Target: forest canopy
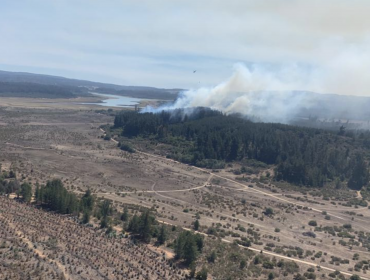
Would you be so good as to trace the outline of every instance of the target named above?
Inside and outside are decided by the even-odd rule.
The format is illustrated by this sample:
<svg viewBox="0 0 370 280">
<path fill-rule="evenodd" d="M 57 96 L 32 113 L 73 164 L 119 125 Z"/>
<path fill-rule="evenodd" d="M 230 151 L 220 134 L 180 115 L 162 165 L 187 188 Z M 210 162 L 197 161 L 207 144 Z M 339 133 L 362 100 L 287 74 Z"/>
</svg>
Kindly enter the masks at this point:
<svg viewBox="0 0 370 280">
<path fill-rule="evenodd" d="M 180 109 L 158 113 L 122 112 L 115 117 L 114 128 L 122 129 L 122 136 L 129 137 L 153 137 L 159 141 L 176 147 L 169 156 L 182 162 L 202 167 L 214 168 L 221 167 L 227 162 L 240 161 L 246 159 L 253 159 L 271 165 L 275 165 L 275 180 L 282 180 L 299 185 L 318 187 L 324 186 L 326 182 L 336 180 L 345 181 L 351 189 L 359 189 L 369 182 L 368 165 L 365 155 L 368 155 L 370 146 L 370 132 L 352 133 L 347 135 L 342 131 L 335 133 L 326 130 L 286 125 L 275 123 L 254 123 L 238 115 L 228 115 L 206 108 L 197 108 L 191 111 L 187 109 Z"/>
</svg>

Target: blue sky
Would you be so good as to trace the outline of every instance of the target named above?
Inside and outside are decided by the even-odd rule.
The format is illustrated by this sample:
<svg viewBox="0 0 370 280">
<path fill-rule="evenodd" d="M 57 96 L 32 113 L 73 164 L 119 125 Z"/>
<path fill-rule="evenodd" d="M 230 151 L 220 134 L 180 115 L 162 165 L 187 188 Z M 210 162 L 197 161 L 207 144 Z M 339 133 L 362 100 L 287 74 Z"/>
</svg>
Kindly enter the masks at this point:
<svg viewBox="0 0 370 280">
<path fill-rule="evenodd" d="M 108 0 L 54 0 L 1 0 L 0 5 L 0 70 L 33 72 L 128 85 L 143 85 L 160 87 L 195 88 L 201 86 L 213 86 L 231 75 L 235 62 L 271 69 L 285 69 L 286 65 L 298 65 L 301 72 L 318 69 L 315 73 L 325 77 L 325 91 L 341 90 L 332 85 L 338 79 L 349 76 L 353 72 L 364 73 L 370 69 L 370 59 L 367 52 L 369 46 L 370 2 L 363 0 L 287 1 L 279 0 L 254 1 L 250 0 L 206 0 L 202 1 L 144 0 Z M 350 64 L 349 70 L 328 77 L 329 73 L 342 66 Z M 362 90 L 367 86 L 368 75 L 356 79 Z"/>
</svg>

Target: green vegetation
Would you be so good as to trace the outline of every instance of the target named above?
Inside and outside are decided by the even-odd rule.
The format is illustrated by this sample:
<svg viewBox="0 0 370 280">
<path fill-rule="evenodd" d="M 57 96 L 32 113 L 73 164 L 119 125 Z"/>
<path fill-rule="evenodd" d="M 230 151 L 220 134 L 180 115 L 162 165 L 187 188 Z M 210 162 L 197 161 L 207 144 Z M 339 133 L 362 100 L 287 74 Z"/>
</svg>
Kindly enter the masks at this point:
<svg viewBox="0 0 370 280">
<path fill-rule="evenodd" d="M 0 165 L 0 194 L 5 194 L 18 193 L 20 189 L 20 185 L 16 177 L 16 173 L 13 171 L 12 170 L 8 172 L 4 171 L 1 170 L 1 163 Z"/>
<path fill-rule="evenodd" d="M 121 216 L 121 220 L 124 222 L 127 222 L 129 219 L 129 215 L 127 206 L 126 208 L 125 206 L 124 211 Z"/>
<path fill-rule="evenodd" d="M 149 243 L 153 234 L 152 226 L 155 220 L 148 209 L 142 213 L 140 217 L 135 214 L 131 219 L 129 222 L 127 229 L 130 232 L 137 235 L 140 239 L 147 243 Z M 159 243 L 163 242 L 162 244 L 164 243 L 166 239 L 165 234 L 166 233 L 162 232 L 162 237 L 160 237 Z"/>
<path fill-rule="evenodd" d="M 51 180 L 53 181 L 48 181 L 46 185 L 41 187 L 37 195 L 36 200 L 53 211 L 63 214 L 77 214 L 80 210 L 80 204 L 79 200 L 76 195 L 70 192 L 64 187 L 62 182 L 58 179 Z"/>
<path fill-rule="evenodd" d="M 203 238 L 201 235 L 197 234 L 193 234 L 192 232 L 188 231 L 182 231 L 175 241 L 175 249 L 176 259 L 183 260 L 184 260 L 185 264 L 189 265 L 194 262 L 195 262 L 199 254 L 202 250 L 203 246 Z"/>
<path fill-rule="evenodd" d="M 317 226 L 317 222 L 314 220 L 310 220 L 312 221 L 309 221 L 308 225 L 313 226 L 317 227 L 315 226 Z"/>
<path fill-rule="evenodd" d="M 21 186 L 21 188 L 20 193 L 22 197 L 25 202 L 30 202 L 32 197 L 32 189 L 31 185 L 27 183 L 23 183 Z"/>
<path fill-rule="evenodd" d="M 196 280 L 207 280 L 208 275 L 208 271 L 205 267 L 201 267 L 203 268 L 197 273 Z"/>
<path fill-rule="evenodd" d="M 93 197 L 90 189 L 88 189 L 81 199 L 81 203 L 80 201 L 81 206 L 81 210 L 83 213 L 83 223 L 85 224 L 89 223 L 90 219 L 90 216 L 93 210 L 95 201 L 94 197 Z"/>
<path fill-rule="evenodd" d="M 111 202 L 108 200 L 103 200 L 101 204 L 100 205 L 100 213 L 101 221 L 100 226 L 101 228 L 105 228 L 109 227 L 110 221 L 109 216 L 112 214 L 113 210 L 111 206 Z"/>
<path fill-rule="evenodd" d="M 79 215 L 82 211 L 83 217 L 83 223 L 88 223 L 95 204 L 95 200 L 90 190 L 87 190 L 80 200 L 75 194 L 68 191 L 64 186 L 61 180 L 57 179 L 52 180 L 41 186 L 37 183 L 36 184 L 34 193 L 33 192 L 31 184 L 24 182 L 20 185 L 16 178 L 16 174 L 13 172 L 0 172 L 0 194 L 7 194 L 16 193 L 24 201 L 30 203 L 33 195 L 36 204 L 48 210 L 63 214 L 70 214 Z"/>
<path fill-rule="evenodd" d="M 194 230 L 196 231 L 200 230 L 199 229 L 200 224 L 198 219 L 196 219 L 196 221 L 194 223 Z"/>
<path fill-rule="evenodd" d="M 358 190 L 367 184 L 369 176 L 364 154 L 369 152 L 370 144 L 370 132 L 362 132 L 360 136 L 353 134 L 349 136 L 339 134 L 329 131 L 278 124 L 254 123 L 235 115 L 225 115 L 220 112 L 204 108 L 198 108 L 187 114 L 186 110 L 177 110 L 155 114 L 149 113 L 123 112 L 115 117 L 113 129 L 122 130 L 122 136 L 129 137 L 136 137 L 140 136 L 172 146 L 171 152 L 168 156 L 180 161 L 202 167 L 215 168 L 224 168 L 225 162 L 240 161 L 247 159 L 276 165 L 275 180 L 282 180 L 299 185 L 322 187 L 325 183 L 337 180 L 347 182 L 348 187 Z"/>
<path fill-rule="evenodd" d="M 164 224 L 163 223 L 160 229 L 160 231 L 158 235 L 157 240 L 158 245 L 162 245 L 165 244 L 166 240 L 167 240 L 168 236 L 166 228 Z"/>
<path fill-rule="evenodd" d="M 269 207 L 265 209 L 264 214 L 268 216 L 272 216 L 274 213 L 274 212 L 272 208 Z"/>
<path fill-rule="evenodd" d="M 15 82 L 0 82 L 0 97 L 17 97 L 40 98 L 74 98 L 78 95 L 84 94 L 84 95 L 88 94 L 86 88 L 78 87 L 66 86 L 46 85 L 37 83 Z"/>
<path fill-rule="evenodd" d="M 130 145 L 125 143 L 119 142 L 118 144 L 118 148 L 119 146 L 121 150 L 126 151 L 130 153 L 134 153 L 135 151 Z"/>
</svg>

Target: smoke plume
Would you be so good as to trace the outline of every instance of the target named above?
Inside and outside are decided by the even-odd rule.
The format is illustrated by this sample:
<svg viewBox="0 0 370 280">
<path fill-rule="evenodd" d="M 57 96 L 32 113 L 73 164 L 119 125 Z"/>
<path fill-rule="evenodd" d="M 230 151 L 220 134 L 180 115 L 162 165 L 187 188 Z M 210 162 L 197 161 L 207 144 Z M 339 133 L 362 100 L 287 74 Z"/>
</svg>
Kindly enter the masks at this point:
<svg viewBox="0 0 370 280">
<path fill-rule="evenodd" d="M 180 108 L 209 107 L 227 113 L 238 113 L 252 117 L 265 122 L 277 122 L 288 123 L 297 118 L 313 115 L 324 118 L 355 118 L 365 120 L 369 120 L 368 111 L 370 98 L 356 96 L 367 96 L 370 91 L 370 56 L 356 49 L 348 50 L 330 54 L 325 48 L 320 52 L 324 62 L 318 67 L 310 67 L 306 65 L 292 64 L 278 69 L 264 66 L 260 64 L 249 66 L 238 64 L 234 66 L 234 73 L 225 81 L 214 87 L 205 87 L 187 90 L 181 93 L 175 102 L 155 109 L 150 107 L 145 108 L 143 112 L 168 110 Z"/>
</svg>

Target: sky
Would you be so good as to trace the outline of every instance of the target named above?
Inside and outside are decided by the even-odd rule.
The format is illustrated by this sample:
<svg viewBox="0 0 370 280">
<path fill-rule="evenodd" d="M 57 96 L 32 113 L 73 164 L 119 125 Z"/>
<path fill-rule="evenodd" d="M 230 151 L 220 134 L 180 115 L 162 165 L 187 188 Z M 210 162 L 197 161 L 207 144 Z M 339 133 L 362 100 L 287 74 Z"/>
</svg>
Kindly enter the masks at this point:
<svg viewBox="0 0 370 280">
<path fill-rule="evenodd" d="M 366 0 L 227 0 L 204 0 L 200 1 L 184 0 L 63 0 L 1 0 L 0 5 L 0 70 L 32 72 L 127 85 L 137 85 L 170 88 L 193 88 L 214 86 L 232 76 L 235 66 L 242 64 L 252 72 L 263 76 L 263 80 L 269 79 L 281 81 L 296 89 L 345 94 L 368 95 L 370 86 L 370 1 Z"/>
</svg>

